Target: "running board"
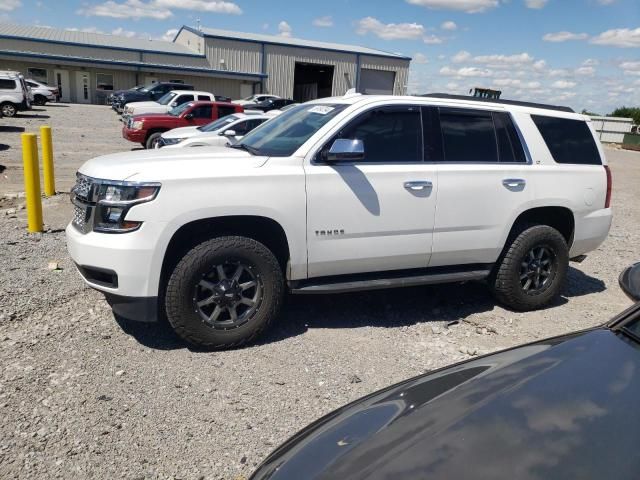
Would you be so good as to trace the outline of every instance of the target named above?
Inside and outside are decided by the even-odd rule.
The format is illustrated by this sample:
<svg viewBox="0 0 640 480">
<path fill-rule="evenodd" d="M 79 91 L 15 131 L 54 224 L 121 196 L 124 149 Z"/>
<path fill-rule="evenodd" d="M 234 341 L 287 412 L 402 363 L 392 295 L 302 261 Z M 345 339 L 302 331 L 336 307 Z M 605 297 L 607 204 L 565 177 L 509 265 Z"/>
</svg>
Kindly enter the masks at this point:
<svg viewBox="0 0 640 480">
<path fill-rule="evenodd" d="M 312 279 L 301 282 L 296 282 L 289 286 L 292 294 L 315 294 L 342 293 L 393 288 L 446 283 L 454 283 L 486 279 L 490 273 L 490 268 L 473 270 L 441 272 L 406 275 L 397 275 L 390 274 L 385 277 L 385 272 L 380 272 L 379 278 L 371 278 L 369 274 L 367 278 L 359 279 L 353 275 Z"/>
</svg>

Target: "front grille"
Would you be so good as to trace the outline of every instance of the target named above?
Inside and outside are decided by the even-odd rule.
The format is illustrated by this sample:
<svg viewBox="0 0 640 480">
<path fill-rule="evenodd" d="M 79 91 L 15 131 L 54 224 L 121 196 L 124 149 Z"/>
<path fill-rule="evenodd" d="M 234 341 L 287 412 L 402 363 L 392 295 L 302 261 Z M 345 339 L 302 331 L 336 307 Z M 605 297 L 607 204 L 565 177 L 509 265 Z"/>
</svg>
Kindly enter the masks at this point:
<svg viewBox="0 0 640 480">
<path fill-rule="evenodd" d="M 71 189 L 71 198 L 74 208 L 72 223 L 80 232 L 86 233 L 91 229 L 90 220 L 92 209 L 92 203 L 94 203 L 95 190 L 93 187 L 96 183 L 93 178 L 77 173 L 75 186 Z"/>
<path fill-rule="evenodd" d="M 85 227 L 86 223 L 87 212 L 87 208 L 83 208 L 74 204 L 74 214 L 72 223 L 80 230 L 83 231 Z"/>
<path fill-rule="evenodd" d="M 75 195 L 80 198 L 86 201 L 89 200 L 91 189 L 93 183 L 91 178 L 81 174 L 77 172 L 76 177 L 76 184 L 72 190 Z"/>
</svg>

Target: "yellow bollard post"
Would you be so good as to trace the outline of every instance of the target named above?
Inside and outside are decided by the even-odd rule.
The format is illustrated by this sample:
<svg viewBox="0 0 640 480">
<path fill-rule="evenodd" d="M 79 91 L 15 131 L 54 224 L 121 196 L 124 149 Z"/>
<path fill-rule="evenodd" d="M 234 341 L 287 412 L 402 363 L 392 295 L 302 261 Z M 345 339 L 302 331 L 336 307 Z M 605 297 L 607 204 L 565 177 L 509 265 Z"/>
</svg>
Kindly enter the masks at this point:
<svg viewBox="0 0 640 480">
<path fill-rule="evenodd" d="M 30 133 L 22 133 L 23 162 L 23 166 L 28 224 L 28 231 L 32 233 L 43 231 L 42 207 L 40 188 L 40 181 L 38 161 L 37 139 L 36 134 Z"/>
<path fill-rule="evenodd" d="M 40 127 L 41 134 L 42 150 L 44 185 L 45 196 L 51 196 L 55 195 L 55 181 L 53 157 L 53 149 L 52 142 L 51 127 L 47 126 Z"/>
</svg>

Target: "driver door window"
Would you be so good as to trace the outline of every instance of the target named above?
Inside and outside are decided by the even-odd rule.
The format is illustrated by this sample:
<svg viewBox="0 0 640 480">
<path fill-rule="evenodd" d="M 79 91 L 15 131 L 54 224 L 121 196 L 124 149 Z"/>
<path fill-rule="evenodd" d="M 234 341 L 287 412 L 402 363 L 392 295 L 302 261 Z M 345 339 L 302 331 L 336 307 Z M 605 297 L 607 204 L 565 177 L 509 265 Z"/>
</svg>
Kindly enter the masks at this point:
<svg viewBox="0 0 640 480">
<path fill-rule="evenodd" d="M 202 119 L 206 119 L 210 120 L 212 116 L 212 106 L 210 105 L 203 105 L 205 106 L 200 106 L 196 108 L 191 112 L 193 116 L 193 118 Z"/>
<path fill-rule="evenodd" d="M 364 141 L 365 163 L 399 163 L 422 162 L 422 126 L 420 109 L 416 107 L 404 107 L 399 109 L 392 109 L 386 108 L 373 110 L 364 114 L 355 120 L 339 133 L 324 149 L 328 150 L 335 139 L 358 139 Z"/>
</svg>

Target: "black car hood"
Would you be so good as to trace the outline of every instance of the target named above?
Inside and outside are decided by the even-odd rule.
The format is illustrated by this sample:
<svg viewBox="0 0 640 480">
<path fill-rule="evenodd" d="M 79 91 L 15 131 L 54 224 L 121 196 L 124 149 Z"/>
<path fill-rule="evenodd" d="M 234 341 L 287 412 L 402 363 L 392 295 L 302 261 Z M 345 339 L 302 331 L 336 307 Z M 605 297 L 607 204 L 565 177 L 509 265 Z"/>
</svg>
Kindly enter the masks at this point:
<svg viewBox="0 0 640 480">
<path fill-rule="evenodd" d="M 598 329 L 517 348 L 461 364 L 401 383 L 348 405 L 315 422 L 276 450 L 259 468 L 251 479 L 288 480 L 331 480 L 502 479 L 640 479 L 640 457 L 638 450 L 640 435 L 640 351 L 637 345 L 607 329 Z"/>
<path fill-rule="evenodd" d="M 123 96 L 125 100 L 130 101 L 140 101 L 147 100 L 151 98 L 151 95 L 148 93 L 144 93 L 137 91 L 124 91 L 126 92 L 122 92 L 121 96 Z"/>
</svg>

